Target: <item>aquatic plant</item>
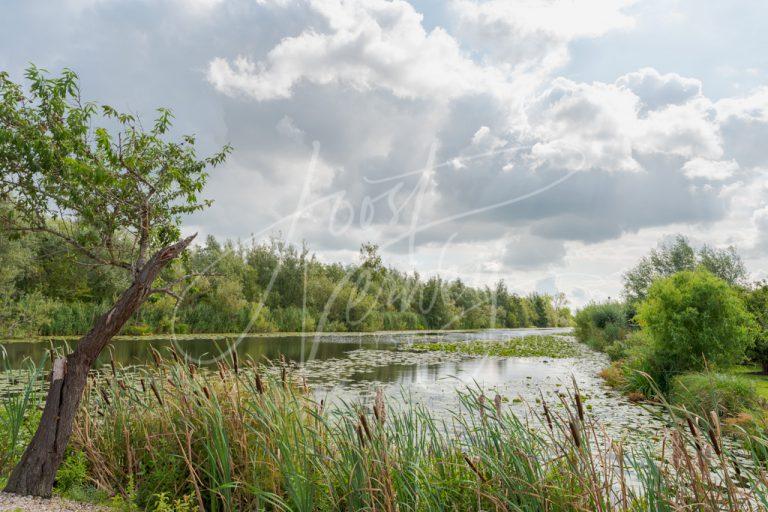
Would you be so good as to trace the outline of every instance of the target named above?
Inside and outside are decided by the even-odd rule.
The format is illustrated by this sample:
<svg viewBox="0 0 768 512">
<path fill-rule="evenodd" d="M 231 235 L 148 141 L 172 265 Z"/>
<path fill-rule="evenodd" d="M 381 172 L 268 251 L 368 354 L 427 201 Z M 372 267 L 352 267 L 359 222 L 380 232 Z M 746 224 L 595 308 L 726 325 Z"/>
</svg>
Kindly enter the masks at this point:
<svg viewBox="0 0 768 512">
<path fill-rule="evenodd" d="M 546 357 L 555 358 L 574 357 L 579 354 L 578 346 L 566 337 L 553 335 L 528 335 L 530 336 L 514 337 L 503 340 L 471 340 L 451 342 L 442 341 L 438 342 L 415 343 L 404 348 L 408 350 L 423 351 L 439 351 L 472 355 L 482 355 L 508 357 Z"/>
</svg>

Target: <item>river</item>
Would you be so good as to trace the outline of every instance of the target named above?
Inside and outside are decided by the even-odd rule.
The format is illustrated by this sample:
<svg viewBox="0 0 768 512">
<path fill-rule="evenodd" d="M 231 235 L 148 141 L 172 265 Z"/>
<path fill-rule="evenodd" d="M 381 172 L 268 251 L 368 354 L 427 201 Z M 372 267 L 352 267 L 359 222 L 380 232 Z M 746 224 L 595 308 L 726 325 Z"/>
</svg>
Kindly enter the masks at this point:
<svg viewBox="0 0 768 512">
<path fill-rule="evenodd" d="M 232 358 L 226 351 L 236 346 L 239 361 L 251 360 L 260 362 L 285 360 L 293 369 L 293 373 L 306 380 L 318 399 L 330 403 L 341 400 L 368 402 L 380 388 L 390 402 L 403 405 L 420 404 L 436 414 L 456 409 L 459 403 L 457 392 L 472 387 L 481 390 L 490 397 L 498 394 L 523 417 L 538 409 L 541 397 L 557 408 L 560 401 L 558 395 L 567 394 L 576 382 L 585 401 L 588 411 L 601 422 L 612 437 L 628 440 L 654 438 L 664 425 L 663 416 L 652 408 L 638 406 L 605 385 L 597 373 L 609 363 L 605 356 L 571 340 L 578 348 L 578 356 L 566 358 L 532 357 L 483 357 L 441 352 L 415 352 L 406 350 L 412 342 L 499 339 L 539 334 L 569 334 L 569 329 L 498 329 L 485 331 L 307 335 L 211 336 L 202 335 L 154 338 L 150 337 L 116 339 L 100 358 L 96 367 L 108 366 L 111 358 L 131 371 L 139 371 L 152 361 L 150 346 L 162 352 L 174 347 L 177 354 L 191 361 L 209 363 L 219 357 Z M 1 342 L 7 367 L 18 370 L 30 361 L 39 362 L 49 350 L 50 343 L 38 341 Z M 0 391 L 8 392 L 14 389 L 16 371 L 6 372 L 0 380 Z M 66 341 L 59 340 L 52 343 L 60 348 Z"/>
</svg>

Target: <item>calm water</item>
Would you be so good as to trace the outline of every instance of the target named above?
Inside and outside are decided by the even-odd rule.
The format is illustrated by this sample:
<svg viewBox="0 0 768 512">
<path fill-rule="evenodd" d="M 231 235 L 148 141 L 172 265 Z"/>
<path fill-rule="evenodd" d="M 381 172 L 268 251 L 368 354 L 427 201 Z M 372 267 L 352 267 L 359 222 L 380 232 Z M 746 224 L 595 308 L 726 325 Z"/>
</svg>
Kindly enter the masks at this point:
<svg viewBox="0 0 768 512">
<path fill-rule="evenodd" d="M 556 359 L 539 357 L 523 358 L 479 357 L 437 352 L 413 352 L 404 350 L 410 343 L 437 340 L 501 339 L 536 334 L 568 333 L 568 329 L 520 329 L 441 333 L 392 333 L 371 335 L 277 336 L 261 336 L 242 339 L 237 346 L 239 360 L 276 361 L 283 357 L 295 367 L 295 372 L 307 380 L 318 398 L 331 403 L 338 400 L 369 402 L 378 388 L 393 402 L 422 404 L 438 413 L 458 407 L 457 390 L 478 387 L 491 396 L 498 392 L 519 414 L 527 414 L 542 395 L 548 402 L 558 404 L 558 394 L 566 393 L 576 381 L 592 414 L 600 418 L 615 437 L 637 436 L 646 438 L 657 433 L 663 422 L 659 415 L 634 405 L 604 385 L 597 373 L 609 363 L 605 357 L 579 344 L 579 357 Z M 237 338 L 207 337 L 201 335 L 192 339 L 171 340 L 147 338 L 115 340 L 111 349 L 117 364 L 139 368 L 152 360 L 150 346 L 164 353 L 174 346 L 177 353 L 193 361 L 211 360 L 236 343 Z M 48 342 L 0 342 L 5 348 L 7 365 L 20 369 L 28 360 L 40 361 L 49 349 Z M 13 388 L 12 373 L 0 374 L 0 392 Z M 106 350 L 99 361 L 100 366 L 109 364 L 110 355 Z"/>
</svg>

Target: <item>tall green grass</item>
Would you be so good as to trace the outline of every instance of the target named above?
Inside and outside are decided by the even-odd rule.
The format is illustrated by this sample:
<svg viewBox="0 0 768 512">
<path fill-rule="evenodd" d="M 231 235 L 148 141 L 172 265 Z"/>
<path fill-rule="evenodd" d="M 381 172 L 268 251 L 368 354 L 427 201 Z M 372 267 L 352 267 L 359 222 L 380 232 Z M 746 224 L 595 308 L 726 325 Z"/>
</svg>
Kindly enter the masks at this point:
<svg viewBox="0 0 768 512">
<path fill-rule="evenodd" d="M 250 510 L 310 511 L 357 510 L 396 511 L 567 511 L 764 510 L 768 500 L 768 480 L 757 459 L 738 462 L 722 434 L 718 417 L 699 418 L 670 408 L 670 426 L 659 446 L 632 451 L 606 434 L 600 422 L 588 415 L 577 387 L 558 403 L 544 402 L 532 407 L 529 417 L 516 416 L 499 396 L 487 396 L 474 387 L 458 393 L 461 407 L 440 417 L 418 403 L 391 407 L 379 392 L 371 403 L 343 403 L 332 407 L 316 400 L 303 382 L 286 369 L 233 360 L 210 371 L 158 357 L 155 367 L 131 374 L 118 367 L 90 380 L 71 443 L 71 455 L 86 459 L 89 486 L 126 497 L 139 507 L 160 509 L 170 498 L 184 500 L 200 509 L 219 511 Z M 24 407 L 29 416 L 38 404 L 28 401 Z M 765 444 L 765 433 L 755 433 L 754 442 Z"/>
</svg>

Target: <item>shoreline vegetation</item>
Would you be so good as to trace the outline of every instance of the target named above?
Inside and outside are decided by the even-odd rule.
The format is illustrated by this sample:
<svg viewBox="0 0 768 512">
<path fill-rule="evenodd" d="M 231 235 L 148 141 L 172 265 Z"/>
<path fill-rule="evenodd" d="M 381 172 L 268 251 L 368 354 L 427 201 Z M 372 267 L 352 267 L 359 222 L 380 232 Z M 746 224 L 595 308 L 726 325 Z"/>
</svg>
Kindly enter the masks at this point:
<svg viewBox="0 0 768 512">
<path fill-rule="evenodd" d="M 565 395 L 530 406 L 538 429 L 513 414 L 501 397 L 486 395 L 479 389 L 460 390 L 461 408 L 442 421 L 423 406 L 391 407 L 378 392 L 368 404 L 343 404 L 333 409 L 315 401 L 309 389 L 286 368 L 267 368 L 250 361 L 230 360 L 211 372 L 160 356 L 136 379 L 115 364 L 108 380 L 89 381 L 69 448 L 56 483 L 56 493 L 64 498 L 102 503 L 120 511 L 189 512 L 193 510 L 229 511 L 240 510 L 322 511 L 341 510 L 543 510 L 584 512 L 598 510 L 759 510 L 768 502 L 768 478 L 750 452 L 733 453 L 716 416 L 701 418 L 666 404 L 672 419 L 668 431 L 662 432 L 661 453 L 649 446 L 634 450 L 606 437 L 597 418 L 593 418 L 575 386 Z M 16 408 L 22 420 L 10 446 L 4 446 L 0 474 L 7 474 L 38 415 L 39 398 L 34 389 Z M 766 442 L 763 432 L 754 441 Z"/>
<path fill-rule="evenodd" d="M 661 244 L 624 275 L 624 300 L 590 304 L 580 310 L 575 317 L 577 339 L 593 349 L 607 354 L 613 363 L 600 373 L 608 385 L 624 393 L 633 401 L 666 401 L 706 418 L 715 413 L 723 422 L 722 431 L 739 439 L 746 449 L 756 449 L 763 464 L 768 460 L 768 446 L 763 438 L 757 445 L 748 433 L 763 435 L 768 425 L 768 286 L 765 282 L 749 283 L 741 259 L 733 248 L 717 250 L 706 247 L 694 249 L 685 237 L 679 236 Z"/>
<path fill-rule="evenodd" d="M 411 330 L 350 331 L 330 332 L 266 332 L 248 333 L 245 338 L 311 337 L 333 337 L 337 336 L 354 337 L 369 337 L 410 334 L 421 336 L 448 334 L 474 333 L 492 330 L 495 328 L 479 328 L 477 329 L 433 329 Z M 236 339 L 242 334 L 234 333 L 215 333 L 157 334 L 149 333 L 141 335 L 127 335 L 123 334 L 113 337 L 114 341 L 164 340 L 227 340 Z M 0 338 L 0 345 L 14 343 L 61 341 L 76 341 L 83 335 L 68 335 L 50 336 L 36 335 L 36 336 L 12 338 Z M 502 328 L 511 331 L 521 331 L 535 329 L 532 327 L 518 327 L 514 328 Z M 563 327 L 534 328 L 538 330 L 557 329 L 572 329 Z"/>
<path fill-rule="evenodd" d="M 304 246 L 299 248 L 275 237 L 264 243 L 220 242 L 209 236 L 203 245 L 189 247 L 187 257 L 173 263 L 160 279 L 164 282 L 184 281 L 178 297 L 165 294 L 152 295 L 121 331 L 121 335 L 199 334 L 236 332 L 267 333 L 408 331 L 412 330 L 510 328 L 571 326 L 573 317 L 563 294 L 555 296 L 539 293 L 521 295 L 510 291 L 502 280 L 493 287 L 471 287 L 460 279 L 446 280 L 438 276 L 423 279 L 418 273 L 409 274 L 384 265 L 375 244 L 363 244 L 357 264 L 322 263 Z M 75 336 L 89 331 L 95 319 L 110 308 L 118 294 L 129 284 L 127 275 L 91 265 L 76 250 L 63 247 L 50 235 L 36 232 L 17 240 L 0 231 L 0 338 Z M 55 249 L 58 255 L 53 261 L 47 256 Z M 67 228 L 77 231 L 75 223 Z"/>
</svg>

